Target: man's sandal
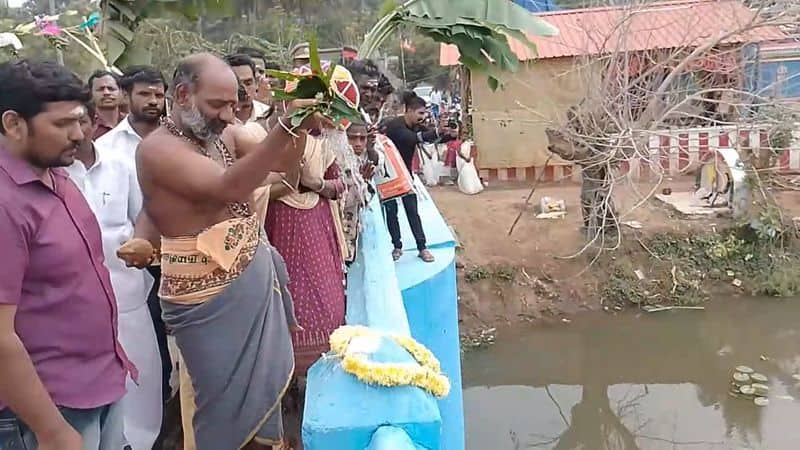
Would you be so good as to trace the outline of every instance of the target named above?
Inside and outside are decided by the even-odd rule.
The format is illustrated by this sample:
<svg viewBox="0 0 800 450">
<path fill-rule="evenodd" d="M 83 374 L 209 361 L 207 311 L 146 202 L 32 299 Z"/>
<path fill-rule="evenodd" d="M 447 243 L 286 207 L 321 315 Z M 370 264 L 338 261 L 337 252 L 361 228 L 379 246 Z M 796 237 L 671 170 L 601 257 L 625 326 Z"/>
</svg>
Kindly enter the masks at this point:
<svg viewBox="0 0 800 450">
<path fill-rule="evenodd" d="M 427 263 L 431 263 L 435 261 L 435 259 L 433 255 L 427 250 L 423 250 L 419 252 L 418 257 Z"/>
</svg>

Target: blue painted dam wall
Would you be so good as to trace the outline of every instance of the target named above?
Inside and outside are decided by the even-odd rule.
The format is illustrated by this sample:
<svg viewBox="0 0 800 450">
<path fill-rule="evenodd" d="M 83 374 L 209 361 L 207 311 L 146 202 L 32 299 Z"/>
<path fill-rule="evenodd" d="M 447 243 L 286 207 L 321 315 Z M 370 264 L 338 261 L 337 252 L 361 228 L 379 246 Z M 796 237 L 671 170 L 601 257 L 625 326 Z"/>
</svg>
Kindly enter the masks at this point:
<svg viewBox="0 0 800 450">
<path fill-rule="evenodd" d="M 379 202 L 374 198 L 365 216 L 358 258 L 348 271 L 347 306 L 346 322 L 350 325 L 363 325 L 384 333 L 410 335 L 433 352 L 441 362 L 442 370 L 452 384 L 448 397 L 438 400 L 422 389 L 408 386 L 389 388 L 365 384 L 341 369 L 338 357 L 323 357 L 309 369 L 302 434 L 306 450 L 403 450 L 407 449 L 446 450 L 464 450 L 464 425 L 458 324 L 454 237 L 424 186 L 416 179 L 420 214 L 430 250 L 437 260 L 427 265 L 417 257 L 416 245 L 400 204 L 400 218 L 405 254 L 396 264 L 391 257 L 392 247 Z M 412 362 L 413 358 L 392 340 L 382 339 L 379 348 L 370 355 L 375 362 Z"/>
</svg>

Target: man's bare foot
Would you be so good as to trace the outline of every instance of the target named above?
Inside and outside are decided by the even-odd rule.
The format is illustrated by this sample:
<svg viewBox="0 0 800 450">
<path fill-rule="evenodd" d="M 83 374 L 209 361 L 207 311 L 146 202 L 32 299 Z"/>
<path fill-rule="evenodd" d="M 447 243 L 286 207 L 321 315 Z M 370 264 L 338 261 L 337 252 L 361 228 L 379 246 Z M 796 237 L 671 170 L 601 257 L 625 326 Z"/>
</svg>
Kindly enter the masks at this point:
<svg viewBox="0 0 800 450">
<path fill-rule="evenodd" d="M 421 250 L 419 253 L 418 257 L 427 263 L 431 263 L 435 261 L 435 259 L 433 255 L 426 249 L 427 250 Z"/>
<path fill-rule="evenodd" d="M 402 249 L 394 249 L 392 253 L 392 257 L 394 261 L 398 261 L 402 256 L 403 252 Z"/>
</svg>

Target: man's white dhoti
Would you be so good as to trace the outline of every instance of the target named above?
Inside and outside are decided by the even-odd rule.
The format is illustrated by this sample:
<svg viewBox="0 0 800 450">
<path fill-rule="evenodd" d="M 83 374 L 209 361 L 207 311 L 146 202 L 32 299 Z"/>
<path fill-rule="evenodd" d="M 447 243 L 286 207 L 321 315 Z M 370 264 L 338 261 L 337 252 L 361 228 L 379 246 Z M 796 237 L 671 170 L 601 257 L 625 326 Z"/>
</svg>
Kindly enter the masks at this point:
<svg viewBox="0 0 800 450">
<path fill-rule="evenodd" d="M 119 314 L 119 340 L 128 357 L 138 369 L 138 385 L 129 376 L 126 383 L 128 391 L 122 400 L 124 415 L 124 431 L 128 442 L 134 450 L 151 450 L 159 434 L 162 421 L 162 374 L 161 361 L 154 330 L 148 307 L 144 305 L 132 311 Z"/>
</svg>

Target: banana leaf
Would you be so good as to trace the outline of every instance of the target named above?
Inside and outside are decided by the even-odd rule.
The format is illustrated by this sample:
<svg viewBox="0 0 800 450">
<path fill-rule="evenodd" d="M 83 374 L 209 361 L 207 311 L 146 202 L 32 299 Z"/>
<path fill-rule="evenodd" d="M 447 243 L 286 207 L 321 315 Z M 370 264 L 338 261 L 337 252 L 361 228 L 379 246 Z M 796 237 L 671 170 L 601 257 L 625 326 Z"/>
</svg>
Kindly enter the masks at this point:
<svg viewBox="0 0 800 450">
<path fill-rule="evenodd" d="M 125 46 L 120 56 L 115 61 L 115 66 L 123 68 L 129 67 L 135 65 L 151 65 L 153 55 L 151 50 L 147 46 L 134 44 L 132 45 Z"/>
<path fill-rule="evenodd" d="M 104 44 L 106 57 L 109 64 L 117 64 L 125 51 L 127 44 L 117 37 L 109 33 L 104 36 L 102 40 Z"/>
<path fill-rule="evenodd" d="M 407 9 L 412 16 L 419 17 L 425 17 L 438 20 L 441 25 L 451 25 L 457 23 L 460 18 L 469 18 L 483 22 L 498 25 L 510 30 L 514 30 L 540 36 L 554 36 L 558 34 L 558 30 L 550 24 L 539 18 L 517 4 L 507 0 L 462 0 L 458 1 L 444 0 L 419 0 L 407 3 Z"/>
<path fill-rule="evenodd" d="M 515 72 L 519 67 L 519 60 L 512 50 L 508 40 L 508 36 L 525 44 L 535 52 L 535 46 L 526 35 L 553 36 L 559 34 L 557 29 L 510 0 L 410 0 L 395 8 L 380 20 L 367 35 L 358 54 L 368 59 L 399 27 L 412 27 L 422 34 L 432 38 L 439 43 L 452 44 L 458 47 L 461 54 L 460 62 L 472 71 L 486 76 L 490 87 L 494 90 L 500 85 L 500 78 L 503 72 Z"/>
<path fill-rule="evenodd" d="M 181 16 L 191 20 L 197 20 L 201 15 L 207 17 L 228 17 L 236 14 L 235 2 L 224 0 L 100 0 L 100 9 L 105 12 L 101 22 L 103 32 L 102 41 L 105 47 L 109 64 L 123 65 L 128 64 L 146 64 L 150 62 L 151 52 L 145 48 L 134 48 L 134 37 L 139 25 L 144 18 L 170 15 Z"/>
<path fill-rule="evenodd" d="M 132 42 L 135 36 L 134 32 L 129 28 L 124 25 L 120 22 L 110 21 L 105 24 L 106 28 L 106 32 L 111 32 L 123 42 Z"/>
</svg>

